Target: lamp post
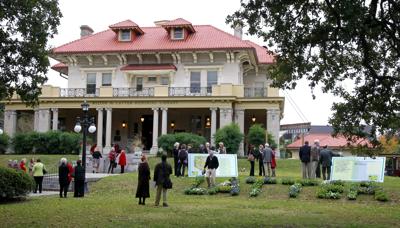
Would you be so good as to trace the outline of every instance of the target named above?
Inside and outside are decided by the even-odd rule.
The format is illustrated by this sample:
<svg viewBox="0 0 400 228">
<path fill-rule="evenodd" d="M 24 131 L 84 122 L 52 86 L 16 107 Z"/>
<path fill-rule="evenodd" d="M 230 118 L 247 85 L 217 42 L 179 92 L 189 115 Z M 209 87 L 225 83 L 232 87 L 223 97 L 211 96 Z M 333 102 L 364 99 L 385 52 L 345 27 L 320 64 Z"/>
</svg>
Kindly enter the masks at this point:
<svg viewBox="0 0 400 228">
<path fill-rule="evenodd" d="M 88 131 L 89 133 L 93 133 L 96 131 L 96 127 L 94 123 L 94 118 L 89 118 L 88 113 L 89 108 L 89 104 L 85 101 L 81 105 L 83 112 L 83 114 L 82 121 L 80 117 L 77 117 L 77 122 L 74 128 L 74 132 L 79 133 L 82 129 L 83 138 L 82 142 L 83 146 L 82 151 L 82 165 L 85 172 L 84 173 L 84 179 L 85 181 L 86 165 L 86 138 Z"/>
</svg>

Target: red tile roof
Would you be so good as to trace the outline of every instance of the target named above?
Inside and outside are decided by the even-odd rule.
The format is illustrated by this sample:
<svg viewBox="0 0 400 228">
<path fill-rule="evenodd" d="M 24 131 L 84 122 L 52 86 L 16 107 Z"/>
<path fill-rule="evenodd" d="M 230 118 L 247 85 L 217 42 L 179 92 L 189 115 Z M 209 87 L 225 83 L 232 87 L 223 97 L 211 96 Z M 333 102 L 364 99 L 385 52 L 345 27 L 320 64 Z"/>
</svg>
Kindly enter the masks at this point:
<svg viewBox="0 0 400 228">
<path fill-rule="evenodd" d="M 63 63 L 58 63 L 56 64 L 52 66 L 51 65 L 51 69 L 52 69 L 58 72 L 63 74 L 68 75 L 68 65 L 67 65 Z"/>
<path fill-rule="evenodd" d="M 130 64 L 121 68 L 121 71 L 134 70 L 174 70 L 176 71 L 177 69 L 175 65 L 171 64 Z"/>
<path fill-rule="evenodd" d="M 245 41 L 212 26 L 208 25 L 195 25 L 196 32 L 189 35 L 186 40 L 171 41 L 169 36 L 162 27 L 143 27 L 144 35 L 138 36 L 131 42 L 119 42 L 117 36 L 111 29 L 90 35 L 63 45 L 56 48 L 52 49 L 53 54 L 67 54 L 117 52 L 143 52 L 166 51 L 190 51 L 225 50 L 250 49 L 255 50 L 259 64 L 270 64 L 273 57 L 265 52 L 263 48 L 249 41 Z"/>
<path fill-rule="evenodd" d="M 192 27 L 192 23 L 182 18 L 177 18 L 177 19 L 170 21 L 161 25 L 161 27 L 165 28 L 167 29 L 172 27 L 176 27 L 180 26 L 189 28 L 190 32 L 195 32 L 195 30 L 193 26 Z"/>
<path fill-rule="evenodd" d="M 320 146 L 324 146 L 327 145 L 329 149 L 330 148 L 334 148 L 332 149 L 339 148 L 348 147 L 348 142 L 346 138 L 342 136 L 332 137 L 332 135 L 330 134 L 308 134 L 304 136 L 304 142 L 308 141 L 311 146 L 313 145 L 315 140 L 319 140 Z M 286 146 L 290 149 L 295 149 L 300 148 L 303 144 L 302 145 L 303 140 L 301 138 Z M 358 140 L 358 141 L 354 143 L 349 143 L 354 146 L 358 144 L 371 146 L 371 144 L 365 140 Z"/>
</svg>

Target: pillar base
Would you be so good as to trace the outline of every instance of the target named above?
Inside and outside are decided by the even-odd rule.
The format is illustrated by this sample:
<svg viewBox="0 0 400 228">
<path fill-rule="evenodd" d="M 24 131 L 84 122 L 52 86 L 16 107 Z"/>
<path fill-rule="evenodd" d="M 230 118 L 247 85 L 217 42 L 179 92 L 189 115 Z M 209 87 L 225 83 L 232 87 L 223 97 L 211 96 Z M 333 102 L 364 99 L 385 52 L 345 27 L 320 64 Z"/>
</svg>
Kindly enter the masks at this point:
<svg viewBox="0 0 400 228">
<path fill-rule="evenodd" d="M 157 154 L 158 150 L 158 146 L 153 146 L 150 150 L 150 154 Z"/>
</svg>

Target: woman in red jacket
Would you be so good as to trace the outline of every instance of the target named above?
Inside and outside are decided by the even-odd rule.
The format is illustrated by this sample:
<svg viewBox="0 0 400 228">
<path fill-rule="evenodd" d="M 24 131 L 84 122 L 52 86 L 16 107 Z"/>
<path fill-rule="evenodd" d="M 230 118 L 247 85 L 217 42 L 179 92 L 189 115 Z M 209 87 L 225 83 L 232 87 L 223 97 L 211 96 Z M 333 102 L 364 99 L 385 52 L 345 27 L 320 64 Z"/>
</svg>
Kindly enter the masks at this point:
<svg viewBox="0 0 400 228">
<path fill-rule="evenodd" d="M 127 162 L 126 157 L 125 150 L 121 150 L 121 152 L 119 156 L 119 161 L 118 163 L 121 167 L 121 174 L 124 173 L 124 167 L 126 166 Z"/>
<path fill-rule="evenodd" d="M 276 176 L 275 172 L 276 164 L 276 146 L 271 146 L 272 152 L 271 163 L 272 177 L 275 177 Z"/>
<path fill-rule="evenodd" d="M 21 170 L 25 172 L 26 173 L 27 173 L 26 162 L 26 158 L 23 158 L 20 163 L 19 165 Z"/>
</svg>

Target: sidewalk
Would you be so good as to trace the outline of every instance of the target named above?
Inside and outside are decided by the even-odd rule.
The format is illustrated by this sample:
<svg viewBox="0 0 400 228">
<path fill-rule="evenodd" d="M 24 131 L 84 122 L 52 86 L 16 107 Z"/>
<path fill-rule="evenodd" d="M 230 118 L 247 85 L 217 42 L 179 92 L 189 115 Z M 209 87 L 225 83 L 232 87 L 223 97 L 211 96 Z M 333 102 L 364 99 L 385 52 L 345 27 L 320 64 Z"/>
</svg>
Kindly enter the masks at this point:
<svg viewBox="0 0 400 228">
<path fill-rule="evenodd" d="M 47 196 L 56 195 L 60 193 L 57 191 L 42 191 L 42 193 L 38 194 L 40 193 L 32 193 L 32 192 L 28 194 L 28 197 L 32 197 Z"/>
</svg>

